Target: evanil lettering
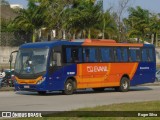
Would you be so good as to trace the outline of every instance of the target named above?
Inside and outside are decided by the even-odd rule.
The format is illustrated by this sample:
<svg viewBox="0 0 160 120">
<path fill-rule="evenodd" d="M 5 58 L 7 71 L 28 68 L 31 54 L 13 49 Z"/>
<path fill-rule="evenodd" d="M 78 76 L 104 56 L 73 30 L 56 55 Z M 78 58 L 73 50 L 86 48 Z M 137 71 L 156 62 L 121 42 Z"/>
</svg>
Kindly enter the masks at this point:
<svg viewBox="0 0 160 120">
<path fill-rule="evenodd" d="M 108 70 L 107 71 L 107 66 L 87 66 L 87 72 L 107 72 Z"/>
</svg>

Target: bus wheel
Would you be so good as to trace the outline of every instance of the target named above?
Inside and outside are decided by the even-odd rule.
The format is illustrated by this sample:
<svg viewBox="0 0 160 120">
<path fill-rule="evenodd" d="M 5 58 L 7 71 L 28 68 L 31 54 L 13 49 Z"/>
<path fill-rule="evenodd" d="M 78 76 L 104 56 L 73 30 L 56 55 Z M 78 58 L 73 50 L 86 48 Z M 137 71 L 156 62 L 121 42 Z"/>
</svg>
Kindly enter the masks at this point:
<svg viewBox="0 0 160 120">
<path fill-rule="evenodd" d="M 104 91 L 105 88 L 91 88 L 96 92 L 100 92 Z"/>
<path fill-rule="evenodd" d="M 158 78 L 157 79 L 156 77 L 155 82 L 158 82 Z"/>
<path fill-rule="evenodd" d="M 43 95 L 47 94 L 46 93 L 46 91 L 38 91 L 38 94 Z"/>
<path fill-rule="evenodd" d="M 73 81 L 74 80 L 68 79 L 65 84 L 63 93 L 66 95 L 70 95 L 73 94 L 73 93 L 75 89 L 74 85 L 75 85 Z"/>
<path fill-rule="evenodd" d="M 120 86 L 115 88 L 116 91 L 125 92 L 127 92 L 128 91 L 130 87 L 130 83 L 128 78 L 127 77 L 123 77 L 120 82 Z"/>
</svg>

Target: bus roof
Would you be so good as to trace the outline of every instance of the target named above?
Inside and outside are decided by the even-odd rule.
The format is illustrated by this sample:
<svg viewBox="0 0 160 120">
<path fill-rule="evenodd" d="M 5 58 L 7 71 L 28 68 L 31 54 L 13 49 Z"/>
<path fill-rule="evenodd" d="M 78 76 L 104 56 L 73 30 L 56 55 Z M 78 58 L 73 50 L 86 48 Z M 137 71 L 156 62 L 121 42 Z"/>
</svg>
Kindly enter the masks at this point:
<svg viewBox="0 0 160 120">
<path fill-rule="evenodd" d="M 75 45 L 90 46 L 122 46 L 126 47 L 124 46 L 129 47 L 144 47 L 142 46 L 149 47 L 154 46 L 153 44 L 149 44 L 133 43 L 116 43 L 116 41 L 114 40 L 102 40 L 94 39 L 96 40 L 85 39 L 85 41 L 81 40 L 73 41 L 72 42 L 64 40 L 59 40 L 51 41 L 43 42 L 27 43 L 20 46 L 20 48 L 42 48 L 49 47 L 51 48 L 55 46 L 64 45 Z"/>
</svg>

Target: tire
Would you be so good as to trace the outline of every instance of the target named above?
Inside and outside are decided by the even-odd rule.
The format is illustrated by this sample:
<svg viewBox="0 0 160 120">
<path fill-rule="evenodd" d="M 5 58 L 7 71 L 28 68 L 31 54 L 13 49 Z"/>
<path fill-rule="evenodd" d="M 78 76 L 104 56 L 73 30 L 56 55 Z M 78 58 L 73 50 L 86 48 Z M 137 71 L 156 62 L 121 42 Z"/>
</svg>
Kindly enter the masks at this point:
<svg viewBox="0 0 160 120">
<path fill-rule="evenodd" d="M 46 93 L 46 91 L 38 91 L 38 94 L 41 95 L 45 95 Z"/>
<path fill-rule="evenodd" d="M 74 94 L 73 93 L 75 89 L 75 83 L 72 79 L 68 79 L 65 84 L 64 87 L 63 94 L 68 95 Z"/>
<path fill-rule="evenodd" d="M 104 91 L 105 88 L 91 88 L 96 92 L 100 92 Z"/>
<path fill-rule="evenodd" d="M 155 82 L 158 82 L 158 79 L 156 77 Z"/>
<path fill-rule="evenodd" d="M 127 92 L 129 90 L 130 86 L 130 82 L 128 78 L 127 77 L 123 77 L 120 82 L 120 86 L 119 87 L 115 87 L 115 90 L 121 92 Z"/>
</svg>

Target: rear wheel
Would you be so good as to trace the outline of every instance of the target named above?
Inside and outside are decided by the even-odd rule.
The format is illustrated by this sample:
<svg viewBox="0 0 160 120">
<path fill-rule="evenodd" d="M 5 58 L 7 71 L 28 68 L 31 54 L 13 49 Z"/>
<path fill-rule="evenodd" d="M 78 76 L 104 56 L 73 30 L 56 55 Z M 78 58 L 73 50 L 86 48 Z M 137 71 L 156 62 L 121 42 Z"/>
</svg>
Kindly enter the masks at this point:
<svg viewBox="0 0 160 120">
<path fill-rule="evenodd" d="M 43 95 L 47 94 L 46 93 L 46 91 L 38 91 L 38 94 Z"/>
<path fill-rule="evenodd" d="M 75 89 L 75 83 L 72 79 L 68 79 L 65 84 L 63 93 L 66 95 L 70 95 L 73 94 L 73 93 Z"/>
<path fill-rule="evenodd" d="M 125 92 L 127 92 L 129 90 L 130 86 L 130 82 L 128 78 L 127 77 L 123 77 L 120 82 L 120 86 L 115 88 L 116 91 Z"/>
</svg>

